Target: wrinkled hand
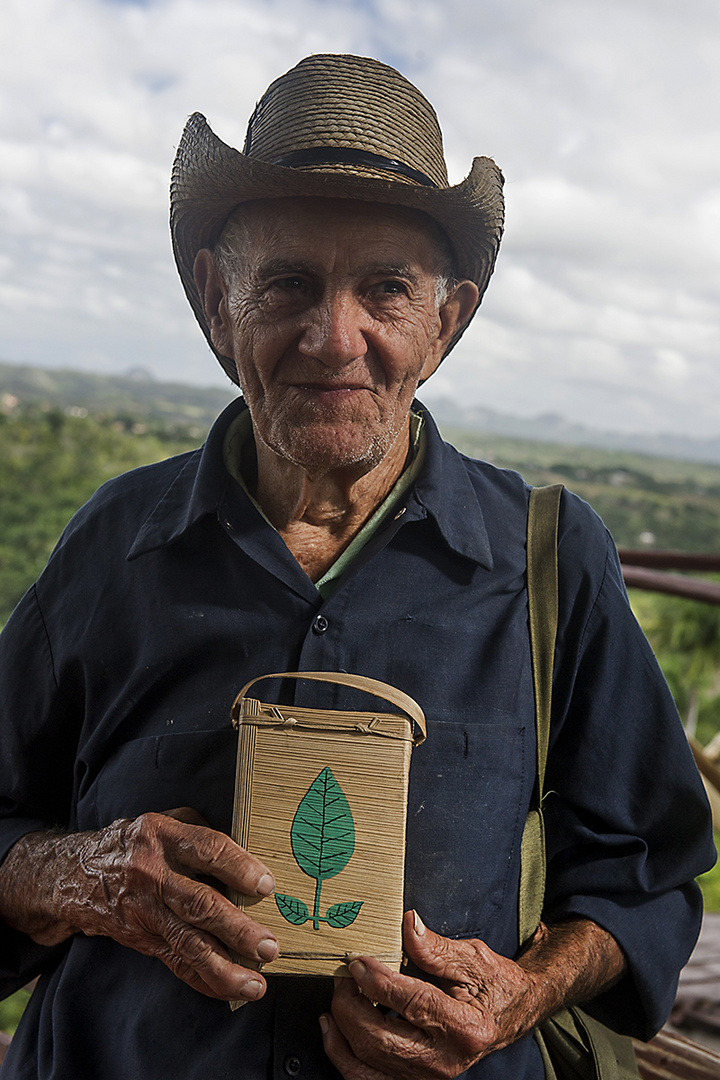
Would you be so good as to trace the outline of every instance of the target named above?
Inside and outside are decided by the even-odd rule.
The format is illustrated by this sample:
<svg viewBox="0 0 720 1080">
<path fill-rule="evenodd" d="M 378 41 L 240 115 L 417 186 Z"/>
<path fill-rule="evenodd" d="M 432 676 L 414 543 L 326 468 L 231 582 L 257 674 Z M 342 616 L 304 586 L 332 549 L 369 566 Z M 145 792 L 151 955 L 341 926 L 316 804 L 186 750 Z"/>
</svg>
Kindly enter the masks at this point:
<svg viewBox="0 0 720 1080">
<path fill-rule="evenodd" d="M 213 878 L 249 897 L 270 895 L 275 882 L 267 867 L 224 835 L 209 828 L 195 812 L 185 807 L 165 814 L 147 813 L 135 819 L 118 820 L 100 831 L 72 834 L 30 834 L 16 843 L 0 872 L 0 911 L 10 925 L 27 933 L 41 944 L 54 945 L 74 933 L 107 936 L 142 953 L 160 959 L 181 979 L 208 996 L 227 1000 L 260 998 L 267 988 L 262 975 L 230 961 L 230 952 L 253 961 L 271 961 L 279 951 L 275 936 L 242 912 L 204 879 Z"/>
<path fill-rule="evenodd" d="M 404 921 L 404 943 L 407 954 L 420 969 L 440 979 L 440 987 L 395 972 L 371 957 L 353 960 L 349 966 L 353 979 L 337 979 L 331 1015 L 320 1018 L 326 1052 L 346 1080 L 385 1080 L 389 1078 L 454 1078 L 484 1056 L 510 1043 L 530 1029 L 538 1018 L 534 1000 L 538 993 L 537 976 L 504 957 L 495 954 L 481 940 L 451 940 L 426 929 L 416 914 L 408 911 Z M 398 1018 L 375 1006 L 375 1002 L 399 1014 Z"/>
</svg>

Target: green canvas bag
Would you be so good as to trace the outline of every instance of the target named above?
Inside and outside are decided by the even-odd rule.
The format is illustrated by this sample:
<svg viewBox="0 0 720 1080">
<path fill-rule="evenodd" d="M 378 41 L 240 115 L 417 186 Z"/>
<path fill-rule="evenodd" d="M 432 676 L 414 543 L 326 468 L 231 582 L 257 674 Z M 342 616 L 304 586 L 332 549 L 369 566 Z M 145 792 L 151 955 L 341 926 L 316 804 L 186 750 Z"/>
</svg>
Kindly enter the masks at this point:
<svg viewBox="0 0 720 1080">
<path fill-rule="evenodd" d="M 546 857 L 542 803 L 550 726 L 553 665 L 558 616 L 557 532 L 562 484 L 532 490 L 530 495 L 527 542 L 528 597 L 533 677 L 535 694 L 537 746 L 537 775 L 532 805 L 526 821 L 522 839 L 519 905 L 519 936 L 522 945 L 532 936 L 541 919 L 545 895 Z M 548 1080 L 638 1080 L 639 1075 L 631 1039 L 616 1033 L 576 1006 L 560 1012 L 536 1027 L 535 1036 L 541 1052 Z"/>
</svg>

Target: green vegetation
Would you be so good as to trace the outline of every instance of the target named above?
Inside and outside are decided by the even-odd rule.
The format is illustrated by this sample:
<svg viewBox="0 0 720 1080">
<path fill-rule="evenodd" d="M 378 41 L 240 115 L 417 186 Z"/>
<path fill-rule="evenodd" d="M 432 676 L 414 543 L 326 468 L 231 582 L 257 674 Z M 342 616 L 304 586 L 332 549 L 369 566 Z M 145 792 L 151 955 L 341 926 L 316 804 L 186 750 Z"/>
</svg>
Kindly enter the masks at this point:
<svg viewBox="0 0 720 1080">
<path fill-rule="evenodd" d="M 655 652 L 674 697 L 687 731 L 704 747 L 720 732 L 720 607 L 680 598 L 631 589 L 630 597 L 633 609 Z M 720 912 L 720 862 L 713 869 L 699 878 L 706 909 Z"/>
<path fill-rule="evenodd" d="M 30 991 L 27 989 L 22 989 L 3 1001 L 0 1001 L 0 1031 L 10 1034 L 13 1034 L 25 1008 L 30 996 Z"/>
<path fill-rule="evenodd" d="M 190 429 L 191 437 L 200 439 L 218 414 L 238 391 L 228 382 L 224 388 L 193 387 L 179 383 L 159 383 L 141 369 L 121 376 L 98 375 L 76 370 L 50 369 L 0 362 L 0 394 L 4 401 L 15 400 L 23 409 L 34 406 L 46 409 L 54 408 L 72 415 L 92 415 L 99 420 L 131 418 L 131 422 L 157 425 L 165 429 Z"/>
<path fill-rule="evenodd" d="M 610 530 L 618 546 L 634 548 L 648 546 L 663 550 L 698 552 L 720 552 L 720 466 L 652 457 L 624 451 L 605 451 L 591 448 L 539 443 L 490 435 L 446 429 L 443 435 L 465 453 L 517 471 L 533 484 L 563 483 L 593 506 Z"/>
<path fill-rule="evenodd" d="M 698 878 L 698 882 L 702 891 L 706 911 L 720 911 L 720 861 L 710 871 Z M 715 845 L 720 851 L 720 835 L 716 831 L 715 838 Z"/>
<path fill-rule="evenodd" d="M 147 425 L 130 418 L 95 418 L 69 415 L 59 410 L 31 408 L 10 415 L 0 412 L 0 624 L 4 623 L 17 601 L 40 572 L 67 521 L 102 483 L 119 473 L 196 446 L 206 432 L 201 431 L 199 440 L 173 426 L 170 432 L 161 428 L 149 432 Z"/>
<path fill-rule="evenodd" d="M 634 611 L 660 662 L 686 728 L 704 747 L 720 729 L 720 607 L 676 597 L 632 590 L 631 601 Z"/>
</svg>

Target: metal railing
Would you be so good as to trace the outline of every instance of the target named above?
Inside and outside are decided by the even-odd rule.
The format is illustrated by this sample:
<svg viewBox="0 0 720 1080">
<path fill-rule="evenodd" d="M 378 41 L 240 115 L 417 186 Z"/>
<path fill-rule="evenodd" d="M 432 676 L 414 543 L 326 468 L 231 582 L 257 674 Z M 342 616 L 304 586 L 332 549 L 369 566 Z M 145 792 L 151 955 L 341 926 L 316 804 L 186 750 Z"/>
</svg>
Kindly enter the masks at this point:
<svg viewBox="0 0 720 1080">
<path fill-rule="evenodd" d="M 687 572 L 704 573 L 720 573 L 720 555 L 690 554 L 681 552 L 620 549 L 619 553 L 625 582 L 628 587 L 643 589 L 687 598 L 715 605 L 720 605 L 720 583 L 680 574 L 667 573 L 668 570 L 682 570 Z"/>
</svg>

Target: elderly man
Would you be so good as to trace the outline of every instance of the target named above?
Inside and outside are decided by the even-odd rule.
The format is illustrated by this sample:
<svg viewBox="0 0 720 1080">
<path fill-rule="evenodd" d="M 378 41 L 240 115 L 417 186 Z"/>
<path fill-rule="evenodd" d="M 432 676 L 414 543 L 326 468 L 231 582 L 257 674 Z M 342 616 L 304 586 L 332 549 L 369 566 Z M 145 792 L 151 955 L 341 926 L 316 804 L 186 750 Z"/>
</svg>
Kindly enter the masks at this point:
<svg viewBox="0 0 720 1080">
<path fill-rule="evenodd" d="M 663 1021 L 699 925 L 700 901 L 692 878 L 713 861 L 705 801 L 667 691 L 628 608 L 613 544 L 590 508 L 568 494 L 562 500 L 559 535 L 559 617 L 546 806 L 548 869 L 544 922 L 522 950 L 518 933 L 519 843 L 536 782 L 534 702 L 528 630 L 525 541 L 529 489 L 518 476 L 463 458 L 441 441 L 429 414 L 413 397 L 467 327 L 491 275 L 502 224 L 502 180 L 496 165 L 480 157 L 462 185 L 448 187 L 436 115 L 421 94 L 395 71 L 370 59 L 315 55 L 271 85 L 250 121 L 243 154 L 221 143 L 198 114 L 189 120 L 172 175 L 172 230 L 177 263 L 191 304 L 217 357 L 245 395 L 220 417 L 202 450 L 126 475 L 104 486 L 70 524 L 41 578 L 19 606 L 2 637 L 1 896 L 2 983 L 8 992 L 39 973 L 41 977 L 3 1067 L 3 1078 L 337 1077 L 349 1080 L 467 1076 L 534 1080 L 552 1068 L 532 1029 L 567 1004 L 586 1002 L 593 1017 L 627 1033 L 648 1037 Z M 413 760 L 409 795 L 404 942 L 411 966 L 396 974 L 368 955 L 352 960 L 350 978 L 336 981 L 271 975 L 281 941 L 224 897 L 225 886 L 255 898 L 273 892 L 273 870 L 229 840 L 234 756 L 228 709 L 238 688 L 256 675 L 291 670 L 350 670 L 392 683 L 419 699 L 429 719 L 429 739 Z M 294 701 L 363 708 L 355 692 L 298 685 Z M 236 997 L 249 1003 L 233 1014 L 225 1002 Z"/>
</svg>

